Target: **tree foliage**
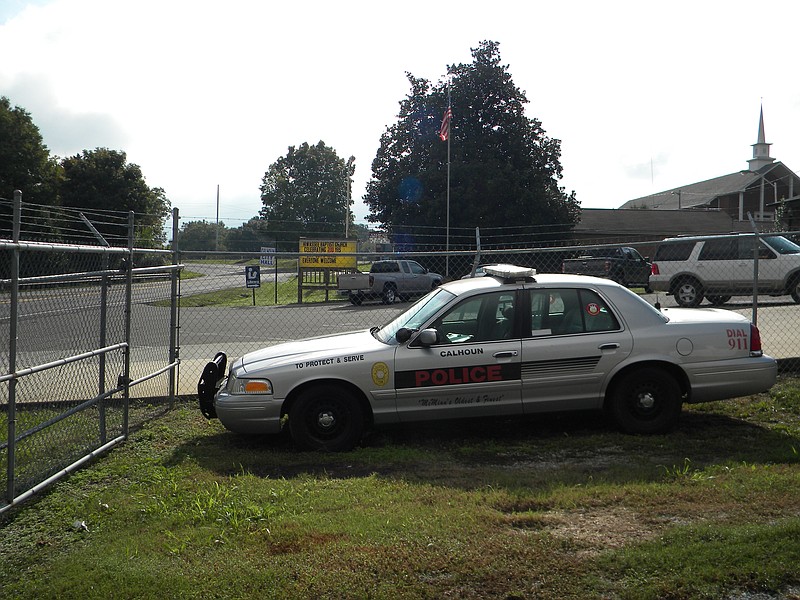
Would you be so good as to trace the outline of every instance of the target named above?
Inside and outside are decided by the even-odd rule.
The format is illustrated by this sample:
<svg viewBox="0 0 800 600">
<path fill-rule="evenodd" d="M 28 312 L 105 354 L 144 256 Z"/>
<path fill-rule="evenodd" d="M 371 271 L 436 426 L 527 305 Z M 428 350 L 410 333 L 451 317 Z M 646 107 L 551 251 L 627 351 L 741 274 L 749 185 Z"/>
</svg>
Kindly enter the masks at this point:
<svg viewBox="0 0 800 600">
<path fill-rule="evenodd" d="M 162 226 L 170 211 L 170 204 L 163 189 L 148 186 L 138 165 L 128 163 L 125 152 L 99 148 L 61 160 L 51 155 L 29 113 L 20 107 L 12 107 L 8 98 L 0 96 L 0 237 L 11 237 L 11 200 L 15 189 L 22 190 L 24 203 L 34 209 L 25 211 L 22 235 L 23 239 L 42 239 L 50 241 L 74 241 L 77 231 L 80 242 L 92 234 L 82 225 L 65 223 L 63 215 L 58 209 L 79 209 L 92 222 L 97 230 L 116 245 L 127 243 L 127 211 L 135 211 L 135 245 L 161 246 L 167 238 Z"/>
<path fill-rule="evenodd" d="M 354 159 L 344 160 L 338 156 L 334 150 L 320 141 L 314 146 L 304 143 L 298 147 L 290 146 L 287 153 L 271 165 L 264 176 L 260 187 L 263 206 L 259 214 L 266 224 L 266 230 L 275 237 L 284 249 L 296 250 L 299 237 L 344 236 L 346 214 L 352 220 L 347 191 L 354 169 Z"/>
<path fill-rule="evenodd" d="M 535 226 L 574 224 L 578 219 L 579 205 L 573 192 L 567 195 L 561 186 L 560 141 L 547 136 L 540 121 L 525 115 L 526 96 L 513 82 L 507 66 L 501 64 L 498 42 L 484 41 L 472 50 L 473 63 L 450 66 L 450 95 L 453 114 L 450 133 L 450 228 L 483 228 L 501 228 L 505 244 L 517 242 Z M 447 80 L 434 84 L 406 73 L 412 90 L 400 104 L 399 120 L 383 133 L 364 200 L 370 210 L 369 221 L 381 224 L 396 236 L 426 225 L 443 234 L 447 224 L 447 180 L 448 144 L 438 138 L 443 113 L 449 104 Z M 427 240 L 443 248 L 444 235 Z"/>
<path fill-rule="evenodd" d="M 57 203 L 57 189 L 59 174 L 59 167 L 56 160 L 52 159 L 39 131 L 28 112 L 17 106 L 12 107 L 8 98 L 0 96 L 0 199 L 12 200 L 14 191 L 23 190 L 25 202 L 46 205 L 53 205 Z M 0 208 L 0 237 L 11 237 L 11 202 L 3 202 Z M 46 226 L 45 222 L 37 224 L 41 226 Z"/>
<path fill-rule="evenodd" d="M 220 222 L 219 225 L 203 220 L 198 221 L 190 221 L 182 224 L 179 233 L 179 249 L 182 251 L 195 251 L 224 250 L 227 236 L 229 232 L 224 223 Z"/>
<path fill-rule="evenodd" d="M 64 159 L 61 164 L 63 171 L 63 181 L 60 186 L 61 206 L 91 211 L 120 211 L 120 220 L 99 219 L 94 225 L 102 235 L 115 239 L 127 237 L 127 221 L 124 215 L 127 211 L 135 211 L 136 238 L 137 244 L 148 243 L 160 246 L 166 240 L 162 225 L 170 212 L 170 204 L 162 188 L 149 188 L 139 166 L 128 162 L 126 153 L 105 148 L 98 148 Z"/>
<path fill-rule="evenodd" d="M 257 217 L 255 217 L 244 223 L 239 227 L 229 229 L 226 239 L 226 249 L 230 251 L 241 252 L 259 252 L 262 247 L 274 247 L 275 240 L 273 234 L 268 229 L 267 222 Z M 291 251 L 297 251 L 295 246 Z"/>
</svg>

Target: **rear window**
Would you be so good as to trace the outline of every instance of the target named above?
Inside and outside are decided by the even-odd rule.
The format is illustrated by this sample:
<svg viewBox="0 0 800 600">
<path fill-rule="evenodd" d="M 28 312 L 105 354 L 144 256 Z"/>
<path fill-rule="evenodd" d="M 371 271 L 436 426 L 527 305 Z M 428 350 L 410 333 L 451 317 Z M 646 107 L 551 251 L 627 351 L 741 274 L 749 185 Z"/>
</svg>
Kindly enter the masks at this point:
<svg viewBox="0 0 800 600">
<path fill-rule="evenodd" d="M 696 242 L 690 241 L 685 242 L 670 242 L 659 245 L 655 253 L 653 261 L 684 261 L 688 259 Z"/>
<path fill-rule="evenodd" d="M 384 273 L 399 272 L 399 263 L 392 261 L 386 262 L 378 262 L 373 264 L 371 268 L 371 273 Z"/>
<path fill-rule="evenodd" d="M 603 258 L 615 256 L 617 253 L 617 248 L 589 248 L 587 249 L 583 249 L 578 252 L 578 257 Z"/>
</svg>

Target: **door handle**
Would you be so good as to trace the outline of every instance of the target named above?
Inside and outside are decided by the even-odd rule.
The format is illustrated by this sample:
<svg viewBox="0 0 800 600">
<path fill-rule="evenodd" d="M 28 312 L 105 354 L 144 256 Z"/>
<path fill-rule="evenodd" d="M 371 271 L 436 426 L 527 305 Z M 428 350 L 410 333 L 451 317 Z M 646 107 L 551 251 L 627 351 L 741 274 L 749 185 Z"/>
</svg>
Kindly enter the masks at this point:
<svg viewBox="0 0 800 600">
<path fill-rule="evenodd" d="M 499 358 L 510 358 L 514 357 L 518 355 L 518 352 L 514 350 L 510 351 L 499 351 L 494 353 L 492 357 Z"/>
<path fill-rule="evenodd" d="M 621 346 L 620 345 L 619 343 L 604 343 L 606 344 L 601 344 L 598 348 L 601 350 L 610 350 L 617 349 Z"/>
</svg>

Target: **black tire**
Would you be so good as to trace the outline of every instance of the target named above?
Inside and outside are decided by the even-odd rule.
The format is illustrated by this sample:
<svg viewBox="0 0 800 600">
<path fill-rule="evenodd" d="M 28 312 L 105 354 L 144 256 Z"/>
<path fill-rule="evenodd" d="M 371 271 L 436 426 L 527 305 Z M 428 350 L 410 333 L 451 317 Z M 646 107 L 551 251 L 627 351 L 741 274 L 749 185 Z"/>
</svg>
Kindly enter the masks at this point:
<svg viewBox="0 0 800 600">
<path fill-rule="evenodd" d="M 397 290 L 393 284 L 385 284 L 382 294 L 382 302 L 389 305 L 394 304 L 398 297 Z"/>
<path fill-rule="evenodd" d="M 358 306 L 362 304 L 363 299 L 361 295 L 362 294 L 351 294 L 350 297 L 350 301 L 353 305 Z"/>
<path fill-rule="evenodd" d="M 707 295 L 706 297 L 710 304 L 715 306 L 719 306 L 723 305 L 731 299 L 732 295 Z"/>
<path fill-rule="evenodd" d="M 290 410 L 289 417 L 289 427 L 292 438 L 297 445 L 303 448 L 335 452 L 350 450 L 359 442 L 364 430 L 364 414 L 355 397 L 343 388 L 335 385 L 319 385 L 302 392 Z"/>
<path fill-rule="evenodd" d="M 794 302 L 800 304 L 800 276 L 795 276 L 791 283 L 790 282 L 789 292 Z"/>
<path fill-rule="evenodd" d="M 692 278 L 686 278 L 679 281 L 674 288 L 674 297 L 679 306 L 692 308 L 700 305 L 704 296 L 704 292 L 700 283 L 696 280 Z"/>
<path fill-rule="evenodd" d="M 680 385 L 670 374 L 661 369 L 653 367 L 645 367 L 628 374 L 615 386 L 610 398 L 609 411 L 616 424 L 622 431 L 632 434 L 650 434 L 667 432 L 678 423 L 682 405 Z"/>
</svg>

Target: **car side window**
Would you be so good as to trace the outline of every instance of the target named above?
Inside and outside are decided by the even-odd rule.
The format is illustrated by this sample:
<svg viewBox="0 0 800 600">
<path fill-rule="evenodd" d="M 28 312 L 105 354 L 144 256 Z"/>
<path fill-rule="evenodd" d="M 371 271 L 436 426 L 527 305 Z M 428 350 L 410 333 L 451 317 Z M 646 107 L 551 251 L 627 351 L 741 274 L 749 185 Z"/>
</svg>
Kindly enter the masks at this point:
<svg viewBox="0 0 800 600">
<path fill-rule="evenodd" d="M 754 256 L 753 248 L 755 239 L 754 237 L 746 237 L 739 240 L 738 249 L 738 258 L 742 260 L 753 260 Z M 777 258 L 775 255 L 763 242 L 759 241 L 759 248 L 758 253 L 759 259 L 773 259 Z"/>
<path fill-rule="evenodd" d="M 437 330 L 439 343 L 464 343 L 494 341 L 513 338 L 514 332 L 514 292 L 495 292 L 466 299 L 456 305 L 433 323 L 432 327 Z"/>
<path fill-rule="evenodd" d="M 619 323 L 604 301 L 594 291 L 585 289 L 552 289 L 531 291 L 531 337 L 613 331 L 619 329 Z"/>
<path fill-rule="evenodd" d="M 736 239 L 727 238 L 725 239 L 709 240 L 705 241 L 699 255 L 699 260 L 734 260 L 738 258 L 739 252 Z"/>
<path fill-rule="evenodd" d="M 411 273 L 414 274 L 425 274 L 425 270 L 422 266 L 415 262 L 409 262 L 408 265 Z"/>
<path fill-rule="evenodd" d="M 629 249 L 628 250 L 629 254 L 629 258 L 635 261 L 641 262 L 645 262 L 643 256 L 635 249 L 631 248 Z"/>
<path fill-rule="evenodd" d="M 691 254 L 694 247 L 694 242 L 670 242 L 661 245 L 657 248 L 654 259 L 656 261 L 683 261 L 687 260 Z"/>
</svg>

